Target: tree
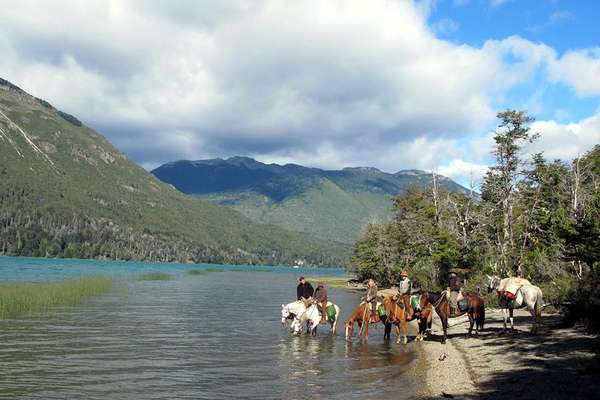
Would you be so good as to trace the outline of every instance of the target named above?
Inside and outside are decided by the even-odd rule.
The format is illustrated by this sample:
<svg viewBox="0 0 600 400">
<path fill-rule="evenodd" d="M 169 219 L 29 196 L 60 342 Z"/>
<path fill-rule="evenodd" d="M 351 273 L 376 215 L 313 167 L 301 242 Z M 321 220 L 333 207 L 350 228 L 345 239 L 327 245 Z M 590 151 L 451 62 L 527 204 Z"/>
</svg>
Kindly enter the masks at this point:
<svg viewBox="0 0 600 400">
<path fill-rule="evenodd" d="M 521 266 L 517 261 L 515 255 L 515 234 L 514 230 L 515 217 L 514 212 L 516 184 L 519 177 L 523 163 L 521 152 L 522 148 L 525 143 L 534 141 L 539 135 L 531 134 L 529 124 L 533 122 L 534 118 L 528 115 L 524 111 L 509 110 L 498 113 L 497 117 L 501 120 L 494 137 L 495 144 L 493 152 L 497 164 L 490 168 L 484 180 L 482 190 L 483 199 L 493 205 L 493 213 L 496 217 L 495 224 L 499 225 L 496 236 L 500 258 L 501 268 L 505 274 L 517 273 L 520 277 L 522 273 Z"/>
</svg>

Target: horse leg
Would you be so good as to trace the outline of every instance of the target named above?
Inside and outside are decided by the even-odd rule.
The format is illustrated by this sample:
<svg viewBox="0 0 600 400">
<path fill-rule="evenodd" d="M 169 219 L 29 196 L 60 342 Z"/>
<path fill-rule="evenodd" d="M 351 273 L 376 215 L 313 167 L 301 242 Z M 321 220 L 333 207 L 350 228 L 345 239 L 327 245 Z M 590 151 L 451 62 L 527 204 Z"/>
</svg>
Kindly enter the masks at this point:
<svg viewBox="0 0 600 400">
<path fill-rule="evenodd" d="M 403 338 L 403 343 L 406 344 L 407 344 L 407 326 L 406 315 L 402 318 L 401 322 Z"/>
<path fill-rule="evenodd" d="M 514 318 L 513 316 L 514 310 L 513 308 L 509 308 L 509 316 L 511 328 L 511 332 L 514 332 Z"/>
<path fill-rule="evenodd" d="M 396 337 L 396 342 L 394 343 L 399 344 L 400 342 L 400 328 L 398 324 L 396 324 L 394 325 Z"/>
<path fill-rule="evenodd" d="M 384 341 L 388 341 L 390 339 L 391 333 L 391 324 L 386 322 L 387 323 L 384 323 L 385 328 L 384 331 Z"/>
<path fill-rule="evenodd" d="M 469 320 L 469 324 L 468 335 L 471 336 L 473 328 L 474 322 L 474 316 L 472 312 L 469 312 L 468 315 Z"/>
<path fill-rule="evenodd" d="M 507 329 L 508 309 L 504 308 L 502 308 L 501 311 L 502 311 L 503 321 L 503 331 L 506 332 L 507 330 Z"/>
<path fill-rule="evenodd" d="M 537 332 L 537 322 L 538 322 L 537 318 L 537 314 L 535 308 L 535 306 L 531 307 L 528 306 L 528 309 L 533 319 L 533 325 L 532 323 L 531 333 L 534 334 Z"/>
<path fill-rule="evenodd" d="M 441 344 L 445 344 L 446 342 L 447 334 L 448 320 L 447 316 L 445 316 L 441 318 L 442 322 L 443 333 L 443 337 L 441 343 Z"/>
</svg>

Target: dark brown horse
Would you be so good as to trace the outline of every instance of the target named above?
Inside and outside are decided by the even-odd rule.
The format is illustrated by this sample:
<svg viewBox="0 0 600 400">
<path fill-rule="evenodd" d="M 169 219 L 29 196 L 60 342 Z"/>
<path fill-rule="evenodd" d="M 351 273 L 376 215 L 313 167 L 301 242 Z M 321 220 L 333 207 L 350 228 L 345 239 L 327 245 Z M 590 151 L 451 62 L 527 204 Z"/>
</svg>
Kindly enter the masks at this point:
<svg viewBox="0 0 600 400">
<path fill-rule="evenodd" d="M 466 300 L 468 305 L 465 311 L 457 310 L 458 312 L 455 317 L 461 316 L 467 313 L 469 318 L 470 326 L 468 331 L 469 335 L 472 333 L 473 325 L 475 325 L 476 334 L 483 329 L 485 318 L 485 308 L 484 299 L 473 293 L 465 293 L 463 295 Z M 443 332 L 442 345 L 446 342 L 448 324 L 448 320 L 450 313 L 450 307 L 446 292 L 445 291 L 441 294 L 424 292 L 421 295 L 420 304 L 421 310 L 431 304 L 435 309 L 442 322 Z"/>
</svg>

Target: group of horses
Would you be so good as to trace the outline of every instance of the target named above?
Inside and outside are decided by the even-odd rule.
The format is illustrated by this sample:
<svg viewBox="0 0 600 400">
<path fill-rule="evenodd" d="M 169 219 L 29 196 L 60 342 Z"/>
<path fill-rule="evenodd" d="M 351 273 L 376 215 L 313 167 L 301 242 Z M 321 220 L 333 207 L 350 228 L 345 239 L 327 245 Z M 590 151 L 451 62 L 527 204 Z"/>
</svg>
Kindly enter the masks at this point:
<svg viewBox="0 0 600 400">
<path fill-rule="evenodd" d="M 412 302 L 399 301 L 399 295 L 384 296 L 376 309 L 382 311 L 373 313 L 370 303 L 361 302 L 350 315 L 345 324 L 345 340 L 352 340 L 355 323 L 359 329 L 358 336 L 365 342 L 368 338 L 369 324 L 381 322 L 384 326 L 384 340 L 390 340 L 392 327 L 395 327 L 396 343 L 407 343 L 407 322 L 417 321 L 418 331 L 415 341 L 421 341 L 430 328 L 434 309 L 440 319 L 443 331 L 442 344 L 446 342 L 449 318 L 467 315 L 469 320 L 468 334 L 471 335 L 474 328 L 477 335 L 484 327 L 485 319 L 485 304 L 483 298 L 474 293 L 463 293 L 463 306 L 452 315 L 447 291 L 432 293 L 423 290 L 418 296 L 418 303 L 413 307 Z M 510 320 L 510 329 L 514 330 L 513 310 L 519 308 L 527 308 L 534 319 L 532 332 L 536 331 L 539 324 L 543 302 L 541 289 L 522 278 L 500 278 L 496 276 L 488 276 L 487 292 L 498 291 L 505 330 L 507 329 L 507 320 Z M 321 314 L 316 304 L 305 304 L 302 300 L 282 305 L 282 325 L 291 319 L 291 329 L 294 335 L 300 335 L 306 325 L 308 334 L 315 335 L 321 319 Z M 335 311 L 327 320 L 330 326 L 332 335 L 336 334 L 340 310 L 338 306 L 329 302 L 327 307 L 333 307 Z M 507 297 L 506 288 L 512 288 L 513 292 Z"/>
</svg>

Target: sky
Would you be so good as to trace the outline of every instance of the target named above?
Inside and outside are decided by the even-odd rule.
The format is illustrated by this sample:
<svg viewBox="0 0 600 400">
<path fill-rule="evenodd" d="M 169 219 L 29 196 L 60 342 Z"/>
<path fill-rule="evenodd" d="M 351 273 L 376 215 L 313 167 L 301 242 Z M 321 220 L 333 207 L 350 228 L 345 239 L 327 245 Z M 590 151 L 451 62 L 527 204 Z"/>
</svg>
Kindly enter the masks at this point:
<svg viewBox="0 0 600 400">
<path fill-rule="evenodd" d="M 71 114 L 106 136 L 116 147 L 148 170 L 173 160 L 250 156 L 264 162 L 289 163 L 332 169 L 350 166 L 371 166 L 389 172 L 413 168 L 433 170 L 464 183 L 478 183 L 492 159 L 490 154 L 497 112 L 510 108 L 526 110 L 537 119 L 531 129 L 542 137 L 526 149 L 527 153 L 543 151 L 547 158 L 571 160 L 600 142 L 600 26 L 595 20 L 600 14 L 600 2 L 593 0 L 418 0 L 196 1 L 90 0 L 0 1 L 0 76 Z"/>
</svg>

